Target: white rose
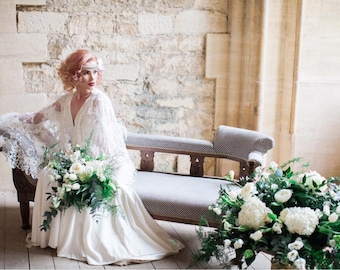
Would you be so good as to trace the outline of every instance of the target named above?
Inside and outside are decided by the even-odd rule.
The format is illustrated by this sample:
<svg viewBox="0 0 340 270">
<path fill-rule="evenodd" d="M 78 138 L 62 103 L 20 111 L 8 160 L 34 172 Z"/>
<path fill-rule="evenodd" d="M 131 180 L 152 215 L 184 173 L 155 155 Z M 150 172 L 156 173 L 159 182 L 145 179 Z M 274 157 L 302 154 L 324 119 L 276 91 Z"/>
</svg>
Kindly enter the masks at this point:
<svg viewBox="0 0 340 270">
<path fill-rule="evenodd" d="M 325 215 L 329 216 L 330 214 L 330 204 L 331 203 L 327 202 L 323 205 L 323 211 Z"/>
<path fill-rule="evenodd" d="M 70 160 L 73 162 L 79 159 L 80 155 L 80 151 L 78 150 L 76 151 L 72 154 L 70 156 Z"/>
<path fill-rule="evenodd" d="M 263 236 L 263 234 L 261 230 L 257 230 L 257 231 L 251 234 L 250 233 L 250 238 L 251 238 L 255 241 L 256 241 L 260 240 Z"/>
<path fill-rule="evenodd" d="M 337 213 L 333 213 L 328 216 L 328 220 L 333 223 L 337 221 L 338 219 L 338 214 Z"/>
<path fill-rule="evenodd" d="M 69 174 L 68 178 L 73 181 L 77 179 L 77 175 L 73 173 L 72 173 L 70 174 Z"/>
<path fill-rule="evenodd" d="M 74 183 L 73 185 L 72 183 L 71 189 L 74 190 L 79 190 L 80 188 L 80 184 L 78 183 Z"/>
<path fill-rule="evenodd" d="M 242 247 L 244 242 L 243 241 L 242 239 L 239 239 L 235 241 L 234 244 L 234 248 L 237 249 L 241 248 Z"/>
<path fill-rule="evenodd" d="M 85 169 L 84 164 L 83 166 L 80 162 L 76 161 L 71 165 L 71 166 L 69 170 L 71 172 L 69 173 L 81 174 L 83 173 Z"/>
<path fill-rule="evenodd" d="M 292 190 L 288 189 L 283 189 L 279 190 L 279 191 L 275 193 L 274 197 L 277 202 L 284 203 L 286 202 L 291 198 L 292 194 Z"/>
<path fill-rule="evenodd" d="M 229 198 L 233 201 L 236 201 L 237 197 L 237 193 L 234 191 L 229 191 L 228 194 Z"/>
<path fill-rule="evenodd" d="M 250 183 L 246 183 L 244 187 L 242 188 L 241 193 L 242 198 L 246 200 L 247 199 L 251 197 L 253 195 L 257 193 L 257 191 L 254 183 L 252 182 Z"/>
</svg>

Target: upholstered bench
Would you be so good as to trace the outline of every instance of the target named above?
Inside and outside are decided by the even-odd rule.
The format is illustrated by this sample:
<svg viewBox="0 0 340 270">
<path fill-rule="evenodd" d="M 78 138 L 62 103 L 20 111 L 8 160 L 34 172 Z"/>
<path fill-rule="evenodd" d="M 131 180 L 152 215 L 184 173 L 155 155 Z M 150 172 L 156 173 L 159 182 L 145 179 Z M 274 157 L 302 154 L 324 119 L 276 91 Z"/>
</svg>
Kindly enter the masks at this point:
<svg viewBox="0 0 340 270">
<path fill-rule="evenodd" d="M 220 126 L 217 131 L 213 142 L 205 140 L 149 134 L 127 133 L 126 144 L 128 149 L 140 151 L 140 164 L 133 187 L 140 197 L 146 208 L 154 218 L 171 221 L 198 224 L 201 216 L 205 216 L 209 219 L 207 215 L 208 206 L 217 199 L 220 187 L 228 184 L 231 189 L 237 189 L 238 187 L 227 182 L 221 178 L 205 176 L 204 171 L 204 161 L 206 157 L 219 159 L 220 158 L 232 160 L 239 163 L 239 170 L 240 178 L 249 175 L 257 166 L 262 165 L 264 156 L 274 145 L 274 141 L 271 137 L 259 132 L 226 126 Z M 22 227 L 25 229 L 29 228 L 29 202 L 34 200 L 36 180 L 17 168 L 13 168 L 13 180 L 18 193 L 22 218 Z M 171 173 L 154 171 L 154 157 L 156 152 L 190 156 L 191 164 L 188 174 Z M 0 137 L 6 135 L 0 126 Z"/>
</svg>

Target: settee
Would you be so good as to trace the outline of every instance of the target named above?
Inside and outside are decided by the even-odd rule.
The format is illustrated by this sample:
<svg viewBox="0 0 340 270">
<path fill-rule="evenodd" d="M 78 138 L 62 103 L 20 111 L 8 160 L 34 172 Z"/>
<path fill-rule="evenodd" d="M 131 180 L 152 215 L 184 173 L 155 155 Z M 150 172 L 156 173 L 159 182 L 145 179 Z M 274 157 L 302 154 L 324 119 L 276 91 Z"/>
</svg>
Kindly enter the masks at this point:
<svg viewBox="0 0 340 270">
<path fill-rule="evenodd" d="M 217 131 L 213 142 L 206 140 L 150 134 L 140 134 L 132 132 L 127 132 L 126 145 L 128 149 L 140 152 L 140 163 L 133 186 L 150 214 L 157 219 L 194 224 L 198 224 L 201 217 L 205 216 L 209 221 L 208 206 L 216 201 L 221 186 L 229 185 L 229 189 L 238 189 L 238 186 L 225 181 L 222 177 L 207 176 L 204 172 L 204 159 L 209 158 L 233 160 L 239 164 L 239 177 L 245 177 L 253 172 L 256 167 L 264 163 L 264 156 L 274 145 L 273 138 L 262 133 L 255 131 L 227 126 L 220 126 Z M 17 191 L 22 220 L 22 228 L 27 229 L 31 227 L 29 221 L 30 215 L 29 202 L 34 200 L 36 180 L 18 168 L 13 168 L 13 181 Z M 155 153 L 165 153 L 190 156 L 190 171 L 186 174 L 155 171 L 154 160 Z M 0 127 L 0 135 L 6 136 L 6 130 Z"/>
</svg>

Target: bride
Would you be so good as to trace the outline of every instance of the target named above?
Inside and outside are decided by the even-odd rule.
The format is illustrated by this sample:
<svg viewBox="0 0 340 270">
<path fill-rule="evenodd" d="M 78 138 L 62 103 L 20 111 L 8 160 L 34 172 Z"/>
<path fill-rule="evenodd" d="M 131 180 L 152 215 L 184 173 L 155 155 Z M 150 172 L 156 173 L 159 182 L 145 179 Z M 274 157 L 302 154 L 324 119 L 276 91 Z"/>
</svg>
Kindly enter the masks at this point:
<svg viewBox="0 0 340 270">
<path fill-rule="evenodd" d="M 83 261 L 93 265 L 141 263 L 160 259 L 176 253 L 184 247 L 179 241 L 170 237 L 147 212 L 137 194 L 130 186 L 135 174 L 135 169 L 128 155 L 124 141 L 124 129 L 117 122 L 111 101 L 105 94 L 95 87 L 101 82 L 102 74 L 101 62 L 89 50 L 77 50 L 66 58 L 61 64 L 58 73 L 67 92 L 49 106 L 36 113 L 19 114 L 13 113 L 0 116 L 0 125 L 5 126 L 11 138 L 0 137 L 0 145 L 10 163 L 38 178 L 33 210 L 32 227 L 29 243 L 35 246 L 57 248 L 57 256 Z M 117 179 L 119 186 L 115 199 L 115 204 L 121 207 L 123 214 L 103 214 L 99 220 L 94 219 L 89 209 L 79 211 L 72 207 L 58 213 L 51 223 L 49 231 L 39 230 L 44 220 L 43 214 L 51 207 L 51 199 L 47 200 L 46 192 L 51 192 L 51 188 L 48 168 L 39 169 L 43 156 L 43 147 L 48 147 L 55 143 L 63 150 L 67 151 L 70 145 L 84 145 L 91 135 L 89 153 L 94 156 L 104 155 L 109 158 L 119 158 L 121 164 L 117 173 Z M 29 139 L 31 143 L 31 148 L 21 150 L 20 145 L 24 137 Z M 13 158 L 14 154 L 18 157 Z"/>
</svg>

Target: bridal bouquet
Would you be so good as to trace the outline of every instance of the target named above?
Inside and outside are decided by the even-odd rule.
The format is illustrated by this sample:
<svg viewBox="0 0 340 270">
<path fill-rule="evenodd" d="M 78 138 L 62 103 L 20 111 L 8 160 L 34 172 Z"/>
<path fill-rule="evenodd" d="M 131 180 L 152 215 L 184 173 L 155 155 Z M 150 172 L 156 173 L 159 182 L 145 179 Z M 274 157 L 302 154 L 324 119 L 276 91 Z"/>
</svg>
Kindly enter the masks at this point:
<svg viewBox="0 0 340 270">
<path fill-rule="evenodd" d="M 44 159 L 42 166 L 49 168 L 50 174 L 49 173 L 50 180 L 51 192 L 47 194 L 47 200 L 51 199 L 52 204 L 49 211 L 44 212 L 45 218 L 40 228 L 45 231 L 50 228 L 50 224 L 53 218 L 61 211 L 73 206 L 80 211 L 86 208 L 91 208 L 90 213 L 95 216 L 99 214 L 97 210 L 107 210 L 115 214 L 118 208 L 113 203 L 118 188 L 118 184 L 115 180 L 115 174 L 116 168 L 114 162 L 102 156 L 95 158 L 91 157 L 88 153 L 89 143 L 89 139 L 83 149 L 79 145 L 71 146 L 71 152 L 65 152 L 61 150 L 57 151 L 52 151 L 54 146 L 45 150 Z"/>
<path fill-rule="evenodd" d="M 244 263 L 248 266 L 253 262 L 260 251 L 272 254 L 272 263 L 278 264 L 279 268 L 289 267 L 300 269 L 313 268 L 324 269 L 340 269 L 340 189 L 338 185 L 338 179 L 333 177 L 326 179 L 315 171 L 307 171 L 304 165 L 297 173 L 292 170 L 292 164 L 296 164 L 302 159 L 294 159 L 280 166 L 273 162 L 267 167 L 258 167 L 253 175 L 249 176 L 245 185 L 240 187 L 239 192 L 228 190 L 228 185 L 221 187 L 218 199 L 209 209 L 217 219 L 219 226 L 207 232 L 201 226 L 198 234 L 202 247 L 194 254 L 193 259 L 194 264 L 202 261 L 207 262 L 214 257 L 226 266 L 231 263 L 238 263 L 240 268 Z M 226 178 L 236 184 L 231 172 Z M 208 225 L 206 221 L 203 225 Z"/>
</svg>

